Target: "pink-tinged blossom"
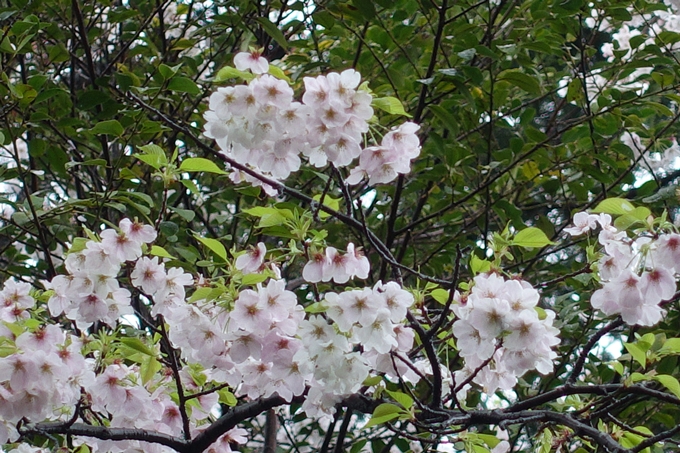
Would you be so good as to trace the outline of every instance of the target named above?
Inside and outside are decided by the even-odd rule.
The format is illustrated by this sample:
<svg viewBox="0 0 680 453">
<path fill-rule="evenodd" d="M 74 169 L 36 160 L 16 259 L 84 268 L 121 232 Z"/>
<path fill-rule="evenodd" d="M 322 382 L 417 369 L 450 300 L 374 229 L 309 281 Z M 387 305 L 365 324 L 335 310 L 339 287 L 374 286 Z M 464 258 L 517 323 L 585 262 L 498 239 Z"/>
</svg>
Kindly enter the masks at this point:
<svg viewBox="0 0 680 453">
<path fill-rule="evenodd" d="M 358 323 L 362 326 L 368 326 L 372 324 L 376 317 L 381 301 L 379 297 L 375 295 L 371 289 L 366 288 L 362 290 L 352 290 L 341 293 L 335 299 L 329 299 L 332 293 L 328 294 L 326 298 L 330 306 L 328 313 L 338 325 L 342 331 L 349 331 L 348 327 Z"/>
<path fill-rule="evenodd" d="M 263 265 L 266 252 L 266 245 L 260 241 L 256 246 L 243 254 L 237 257 L 235 264 L 236 269 L 240 270 L 245 274 L 251 274 L 260 271 Z"/>
<path fill-rule="evenodd" d="M 347 255 L 349 260 L 348 267 L 352 270 L 352 274 L 357 277 L 361 279 L 367 279 L 369 275 L 370 269 L 370 263 L 368 259 L 364 254 L 360 248 L 355 248 L 354 244 L 350 242 L 347 246 Z"/>
<path fill-rule="evenodd" d="M 38 374 L 38 368 L 37 364 L 33 358 L 27 354 L 13 354 L 6 357 L 0 358 L 0 382 L 7 381 L 12 392 L 18 392 L 32 387 L 33 380 Z"/>
<path fill-rule="evenodd" d="M 643 296 L 641 290 L 643 285 L 639 276 L 626 268 L 620 275 L 608 282 L 600 289 L 594 292 L 591 298 L 591 303 L 594 308 L 602 310 L 607 315 L 621 315 L 623 321 L 630 325 L 650 326 L 659 322 L 665 311 L 658 306 L 659 299 L 649 300 Z"/>
<path fill-rule="evenodd" d="M 406 317 L 408 309 L 414 302 L 414 298 L 412 294 L 405 290 L 403 290 L 399 284 L 395 282 L 389 282 L 385 284 L 379 281 L 374 287 L 373 290 L 377 295 L 381 296 L 385 306 L 390 312 L 390 318 L 394 323 L 402 322 Z"/>
<path fill-rule="evenodd" d="M 328 247 L 326 250 L 326 254 L 327 260 L 323 269 L 323 281 L 326 282 L 332 280 L 338 283 L 346 283 L 350 277 L 350 273 L 347 267 L 349 260 L 347 256 L 342 254 L 334 247 Z"/>
<path fill-rule="evenodd" d="M 235 88 L 231 86 L 229 87 L 219 87 L 217 91 L 213 92 L 209 98 L 209 109 L 218 117 L 216 118 L 227 122 L 232 116 L 231 107 L 236 99 L 234 94 Z"/>
<path fill-rule="evenodd" d="M 324 76 L 319 76 L 314 78 L 308 77 L 304 77 L 303 79 L 305 87 L 305 91 L 302 98 L 302 102 L 306 105 L 316 108 L 326 106 L 331 97 L 331 88 L 326 77 Z"/>
<path fill-rule="evenodd" d="M 135 260 L 141 256 L 142 251 L 140 242 L 131 239 L 123 232 L 118 233 L 112 229 L 106 229 L 100 233 L 102 240 L 102 244 L 109 255 L 120 262 Z"/>
<path fill-rule="evenodd" d="M 192 286 L 194 280 L 191 274 L 185 273 L 182 268 L 173 267 L 173 268 L 168 269 L 164 288 L 162 288 L 161 293 L 178 295 L 182 299 L 185 294 L 184 286 Z"/>
<path fill-rule="evenodd" d="M 468 320 L 473 327 L 478 330 L 483 337 L 492 338 L 499 336 L 507 327 L 510 317 L 510 307 L 506 299 L 495 298 L 483 298 L 475 300 L 475 309 L 469 313 Z"/>
<path fill-rule="evenodd" d="M 317 344 L 325 343 L 331 339 L 335 333 L 333 326 L 329 324 L 327 320 L 321 316 L 313 315 L 309 319 L 304 320 L 300 323 L 298 333 L 299 337 Z"/>
<path fill-rule="evenodd" d="M 280 109 L 284 109 L 289 107 L 293 99 L 293 89 L 284 81 L 267 74 L 253 80 L 250 85 L 254 95 L 261 104 L 270 104 Z"/>
<path fill-rule="evenodd" d="M 416 133 L 420 128 L 420 126 L 411 122 L 406 122 L 389 132 L 383 137 L 382 146 L 394 150 L 410 159 L 417 157 L 420 152 L 420 141 L 416 134 Z"/>
<path fill-rule="evenodd" d="M 658 267 L 657 268 L 644 272 L 641 277 L 641 291 L 648 304 L 653 300 L 660 301 L 665 300 L 669 300 L 674 296 L 676 289 L 676 284 L 675 279 L 670 271 L 664 268 Z"/>
<path fill-rule="evenodd" d="M 233 311 L 231 313 L 231 322 L 234 322 L 236 326 L 248 332 L 255 332 L 264 330 L 268 328 L 272 320 L 271 313 L 267 310 L 266 301 L 261 297 L 259 293 L 252 290 L 243 290 L 235 302 Z"/>
<path fill-rule="evenodd" d="M 25 352 L 40 350 L 46 352 L 52 352 L 56 351 L 57 346 L 63 344 L 66 337 L 64 331 L 57 325 L 45 325 L 31 332 L 23 332 L 16 340 L 16 346 Z"/>
<path fill-rule="evenodd" d="M 123 218 L 119 224 L 119 228 L 123 234 L 125 234 L 129 240 L 139 243 L 151 243 L 156 239 L 157 235 L 156 231 L 152 226 L 141 223 L 137 221 L 133 222 L 126 218 Z"/>
<path fill-rule="evenodd" d="M 680 268 L 680 234 L 672 233 L 660 235 L 656 242 L 656 246 L 652 253 L 652 260 L 654 265 L 658 267 L 662 267 L 677 273 Z"/>
<path fill-rule="evenodd" d="M 12 278 L 4 282 L 2 291 L 0 291 L 0 308 L 5 307 L 10 307 L 15 306 L 24 309 L 32 308 L 36 302 L 30 295 L 31 285 L 24 282 L 18 282 Z"/>
<path fill-rule="evenodd" d="M 206 453 L 232 453 L 231 444 L 235 443 L 239 444 L 243 444 L 247 442 L 247 430 L 240 428 L 233 428 L 218 438 L 206 451 Z"/>
<path fill-rule="evenodd" d="M 99 242 L 92 241 L 88 241 L 85 250 L 82 252 L 85 257 L 85 261 L 83 269 L 87 271 L 88 274 L 92 275 L 97 274 L 115 277 L 120 270 L 121 261 L 110 253 L 110 250 L 107 245 Z"/>
<path fill-rule="evenodd" d="M 105 299 L 94 293 L 82 295 L 76 300 L 77 312 L 74 317 L 73 313 L 66 314 L 70 319 L 74 319 L 80 327 L 88 327 L 94 322 L 102 319 L 107 316 L 109 310 Z"/>
<path fill-rule="evenodd" d="M 295 293 L 286 290 L 286 281 L 270 279 L 265 288 L 258 289 L 264 309 L 268 311 L 272 321 L 279 322 L 287 319 L 294 309 L 297 304 L 297 298 Z"/>
<path fill-rule="evenodd" d="M 250 332 L 239 331 L 231 335 L 231 347 L 229 351 L 229 357 L 237 364 L 245 362 L 249 357 L 258 360 L 260 359 L 263 346 L 258 336 Z"/>
<path fill-rule="evenodd" d="M 354 330 L 354 335 L 355 342 L 361 344 L 367 350 L 372 349 L 381 354 L 387 353 L 393 348 L 398 346 L 390 316 L 391 312 L 383 307 L 376 312 L 373 320 L 370 324 L 364 325 Z"/>
<path fill-rule="evenodd" d="M 163 263 L 159 263 L 159 258 L 157 257 L 150 258 L 146 257 L 142 257 L 136 261 L 135 268 L 131 275 L 131 280 L 134 286 L 141 287 L 144 292 L 149 295 L 152 295 L 161 290 L 166 285 L 166 278 L 165 267 Z"/>
<path fill-rule="evenodd" d="M 69 296 L 69 289 L 71 281 L 70 276 L 59 275 L 54 277 L 48 286 L 48 289 L 52 289 L 53 293 L 48 300 L 48 308 L 52 316 L 58 316 L 69 309 L 72 302 Z"/>
<path fill-rule="evenodd" d="M 493 338 L 483 337 L 479 331 L 466 320 L 460 319 L 453 323 L 453 332 L 457 340 L 457 344 L 462 357 L 466 357 L 476 356 L 479 360 L 484 361 L 493 355 L 495 343 Z"/>
<path fill-rule="evenodd" d="M 243 52 L 237 53 L 234 57 L 234 65 L 237 69 L 242 71 L 249 70 L 254 74 L 264 74 L 268 72 L 269 68 L 269 64 L 266 58 L 262 57 L 260 51 L 253 51 L 249 52 Z"/>
<path fill-rule="evenodd" d="M 304 267 L 302 273 L 304 280 L 313 283 L 317 283 L 323 281 L 324 271 L 325 267 L 331 262 L 326 255 L 318 252 L 315 252 L 311 254 L 310 259 Z"/>
<path fill-rule="evenodd" d="M 566 228 L 563 230 L 573 236 L 577 236 L 588 233 L 591 229 L 592 230 L 596 228 L 596 224 L 597 216 L 589 214 L 585 212 L 579 212 L 574 215 L 573 222 L 575 226 Z"/>
<path fill-rule="evenodd" d="M 126 400 L 126 378 L 130 371 L 125 365 L 117 364 L 112 364 L 107 367 L 102 374 L 97 377 L 92 385 L 85 390 L 91 395 L 93 410 L 102 411 L 106 410 L 109 402 Z"/>
<path fill-rule="evenodd" d="M 344 108 L 351 107 L 352 103 L 352 97 L 361 80 L 361 75 L 353 69 L 348 69 L 340 73 L 331 73 L 327 75 L 327 80 L 333 99 L 341 103 Z"/>
</svg>

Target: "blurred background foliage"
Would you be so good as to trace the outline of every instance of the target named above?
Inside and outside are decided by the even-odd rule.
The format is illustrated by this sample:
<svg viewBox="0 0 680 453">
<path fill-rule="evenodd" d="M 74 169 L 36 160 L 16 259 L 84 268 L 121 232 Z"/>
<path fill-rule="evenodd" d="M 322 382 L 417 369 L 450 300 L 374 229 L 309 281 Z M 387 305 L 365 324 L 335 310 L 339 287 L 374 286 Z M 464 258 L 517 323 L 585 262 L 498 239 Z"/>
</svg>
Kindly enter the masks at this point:
<svg viewBox="0 0 680 453">
<path fill-rule="evenodd" d="M 562 333 L 561 362 L 549 378 L 529 374 L 518 390 L 519 399 L 557 385 L 575 358 L 575 346 L 583 344 L 603 321 L 589 307 L 590 279 L 583 242 L 574 243 L 562 232 L 575 212 L 593 207 L 605 197 L 621 197 L 650 207 L 658 215 L 665 208 L 675 219 L 677 166 L 653 167 L 661 153 L 675 144 L 680 66 L 675 49 L 680 33 L 654 27 L 670 6 L 655 1 L 515 0 L 454 1 L 448 0 L 204 1 L 124 0 L 89 2 L 65 0 L 3 0 L 0 5 L 0 129 L 3 148 L 1 162 L 0 280 L 13 276 L 39 285 L 60 271 L 64 252 L 75 237 L 131 216 L 158 226 L 159 242 L 188 271 L 208 278 L 219 273 L 219 266 L 210 265 L 211 252 L 196 236 L 218 239 L 230 250 L 241 250 L 261 240 L 270 248 L 285 247 L 295 235 L 280 225 L 258 228 L 258 218 L 243 212 L 258 205 L 304 211 L 313 208 L 285 195 L 275 200 L 247 185 L 233 185 L 224 174 L 178 172 L 179 162 L 189 157 L 207 157 L 195 140 L 217 148 L 201 134 L 209 94 L 219 86 L 240 81 L 214 79 L 240 49 L 263 48 L 265 57 L 284 71 L 299 94 L 304 76 L 356 68 L 377 97 L 395 96 L 421 128 L 422 152 L 411 173 L 388 185 L 349 187 L 350 194 L 367 225 L 405 266 L 443 280 L 452 280 L 460 260 L 460 282 L 471 277 L 470 257 L 489 258 L 494 232 L 515 232 L 532 225 L 541 229 L 556 245 L 531 249 L 513 249 L 505 268 L 541 288 L 545 306 L 555 309 Z M 349 240 L 362 245 L 373 266 L 370 282 L 392 279 L 394 271 L 361 232 L 331 217 L 319 216 L 308 228 L 327 232 L 326 243 L 343 249 Z M 338 200 L 338 211 L 347 210 L 341 179 L 347 172 L 305 167 L 285 182 L 309 196 L 323 194 Z M 630 424 L 669 426 L 680 422 L 680 412 L 639 400 L 621 405 L 619 416 Z M 633 19 L 642 34 L 630 40 L 631 50 L 613 48 L 613 59 L 603 55 L 602 46 Z M 617 378 L 610 368 L 588 364 L 591 379 L 598 383 Z M 381 134 L 404 118 L 376 110 L 381 122 L 373 125 Z M 165 151 L 159 161 L 137 158 L 150 143 Z M 659 332 L 674 336 L 680 326 L 676 314 L 671 314 Z M 296 261 L 283 268 L 285 278 L 298 279 L 303 262 Z M 624 133 L 636 133 L 643 141 L 639 151 L 625 144 Z M 424 288 L 424 283 L 405 271 L 406 286 Z M 663 364 L 669 375 L 678 372 L 674 357 Z M 436 311 L 441 306 L 427 297 L 422 305 Z M 388 435 L 374 442 L 394 443 Z M 458 356 L 449 354 L 452 367 Z"/>
</svg>

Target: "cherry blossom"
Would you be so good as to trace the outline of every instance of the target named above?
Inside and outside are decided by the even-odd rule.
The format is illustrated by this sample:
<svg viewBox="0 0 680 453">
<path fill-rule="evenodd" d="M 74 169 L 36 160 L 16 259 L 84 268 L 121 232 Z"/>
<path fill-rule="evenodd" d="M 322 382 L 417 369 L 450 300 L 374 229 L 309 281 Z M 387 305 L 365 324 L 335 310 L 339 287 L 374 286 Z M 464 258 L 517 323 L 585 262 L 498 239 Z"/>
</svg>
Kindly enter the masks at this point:
<svg viewBox="0 0 680 453">
<path fill-rule="evenodd" d="M 236 54 L 234 58 L 234 66 L 240 70 L 249 70 L 255 74 L 263 74 L 267 72 L 269 67 L 268 61 L 263 57 L 259 51 L 253 51 L 249 52 L 241 52 Z"/>
</svg>

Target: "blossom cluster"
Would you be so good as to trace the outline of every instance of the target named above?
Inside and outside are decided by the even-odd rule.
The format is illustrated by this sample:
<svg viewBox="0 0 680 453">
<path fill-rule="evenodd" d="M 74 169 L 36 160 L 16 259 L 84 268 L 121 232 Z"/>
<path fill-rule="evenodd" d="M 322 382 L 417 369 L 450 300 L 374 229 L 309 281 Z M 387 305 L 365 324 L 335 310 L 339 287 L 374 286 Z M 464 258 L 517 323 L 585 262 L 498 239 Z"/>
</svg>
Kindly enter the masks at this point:
<svg viewBox="0 0 680 453">
<path fill-rule="evenodd" d="M 132 313 L 130 302 L 131 294 L 129 290 L 120 287 L 117 277 L 122 263 L 135 260 L 142 255 L 142 244 L 152 242 L 156 237 L 156 232 L 151 226 L 131 222 L 128 218 L 120 222 L 118 232 L 112 229 L 106 229 L 101 234 L 101 241 L 89 240 L 81 251 L 71 251 L 65 261 L 65 266 L 69 274 L 56 276 L 49 284 L 54 293 L 49 299 L 48 306 L 53 317 L 64 313 L 68 319 L 75 321 L 79 329 L 89 328 L 95 321 L 101 321 L 113 328 L 121 316 Z"/>
<path fill-rule="evenodd" d="M 308 397 L 302 407 L 311 416 L 334 412 L 333 407 L 342 397 L 356 392 L 369 375 L 370 370 L 385 373 L 388 378 L 402 378 L 416 383 L 420 378 L 411 370 L 418 365 L 413 364 L 406 355 L 413 345 L 414 331 L 404 324 L 407 310 L 413 303 L 414 297 L 394 282 L 378 282 L 373 288 L 355 289 L 339 293 L 330 292 L 325 295 L 326 319 L 321 316 L 313 316 L 301 323 L 300 329 L 307 356 L 315 364 Z"/>
<path fill-rule="evenodd" d="M 370 269 L 370 265 L 368 260 L 359 249 L 356 249 L 353 243 L 348 243 L 346 254 L 341 254 L 335 247 L 327 247 L 325 253 L 316 252 L 312 253 L 310 259 L 303 268 L 302 276 L 307 281 L 313 283 L 333 281 L 337 283 L 345 283 L 355 276 L 361 279 L 367 279 Z"/>
<path fill-rule="evenodd" d="M 49 325 L 19 332 L 10 330 L 6 325 L 0 323 L 0 342 L 10 353 L 0 359 L 0 445 L 19 436 L 15 426 L 22 419 L 34 420 L 57 419 L 70 416 L 81 395 L 81 387 L 93 382 L 94 375 L 80 351 L 82 343 L 78 337 L 65 333 L 58 325 Z M 25 292 L 27 285 L 8 280 L 0 294 L 5 304 L 13 299 L 12 306 L 20 308 L 21 312 L 25 313 L 35 305 L 35 300 Z"/>
<path fill-rule="evenodd" d="M 465 368 L 454 373 L 456 382 L 464 382 L 470 375 L 474 375 L 473 381 L 483 387 L 487 393 L 494 393 L 497 389 L 510 390 L 515 386 L 518 377 L 533 369 L 545 374 L 552 370 L 552 360 L 557 356 L 551 348 L 559 343 L 558 330 L 553 325 L 555 314 L 550 310 L 536 310 L 540 295 L 527 281 L 514 279 L 508 280 L 494 273 L 476 275 L 471 292 L 466 295 L 455 295 L 458 302 L 453 309 L 457 317 L 452 328 L 460 354 L 465 360 Z"/>
<path fill-rule="evenodd" d="M 0 344 L 11 351 L 0 359 L 0 444 L 17 439 L 16 424 L 21 420 L 33 422 L 81 419 L 74 411 L 82 399 L 86 400 L 93 411 L 107 415 L 111 427 L 135 427 L 174 435 L 183 428 L 179 407 L 173 399 L 175 385 L 166 372 L 144 379 L 140 364 L 127 364 L 117 360 L 111 361 L 99 353 L 88 353 L 85 340 L 63 330 L 59 324 L 31 324 L 31 310 L 38 309 L 28 284 L 8 280 L 0 293 L 2 319 L 13 324 L 0 324 Z M 68 274 L 55 276 L 50 283 L 51 293 L 47 304 L 51 315 L 55 317 L 63 315 L 84 331 L 96 322 L 116 327 L 125 315 L 132 313 L 130 291 L 120 286 L 119 275 L 122 264 L 135 262 L 130 281 L 141 293 L 154 298 L 158 303 L 153 308 L 152 315 L 168 312 L 185 300 L 184 286 L 194 283 L 193 278 L 178 268 L 165 269 L 162 262 L 142 256 L 142 244 L 155 240 L 156 232 L 152 227 L 123 218 L 117 230 L 106 229 L 100 233 L 101 240 L 90 240 L 79 246 L 74 246 L 64 262 Z M 121 452 L 129 449 L 159 453 L 171 450 L 159 445 L 142 445 L 137 441 L 100 441 L 90 440 L 91 451 Z M 193 435 L 201 430 L 218 400 L 213 394 L 197 398 L 199 406 L 190 411 L 190 427 Z M 186 366 L 180 372 L 185 387 L 190 388 L 194 381 Z M 242 430 L 235 429 L 225 434 L 230 439 L 242 439 Z M 226 453 L 232 451 L 226 446 L 216 452 Z"/>
<path fill-rule="evenodd" d="M 624 322 L 631 325 L 651 326 L 657 324 L 665 313 L 660 303 L 673 297 L 677 287 L 676 276 L 680 271 L 680 235 L 676 233 L 661 233 L 654 237 L 642 236 L 630 239 L 625 231 L 621 231 L 615 227 L 609 214 L 591 214 L 580 212 L 574 215 L 574 227 L 564 230 L 573 235 L 581 235 L 600 227 L 598 239 L 605 252 L 598 262 L 598 274 L 603 287 L 594 292 L 591 298 L 592 306 L 610 316 L 620 315 Z"/>
<path fill-rule="evenodd" d="M 166 269 L 161 259 L 144 255 L 145 245 L 156 239 L 154 228 L 124 218 L 116 229 L 104 229 L 97 238 L 76 243 L 64 261 L 67 274 L 52 278 L 47 305 L 52 316 L 72 320 L 83 332 L 94 325 L 115 328 L 132 312 L 132 297 L 147 306 L 149 317 L 161 317 L 171 345 L 182 355 L 175 372 L 161 369 L 149 375 L 139 360 L 122 360 L 118 353 L 109 357 L 102 350 L 88 348 L 86 340 L 65 332 L 60 325 L 38 325 L 28 322 L 37 306 L 29 284 L 8 280 L 0 293 L 0 319 L 14 324 L 0 324 L 0 345 L 12 350 L 0 359 L 0 445 L 19 436 L 15 425 L 21 420 L 32 422 L 81 419 L 81 414 L 72 412 L 84 398 L 90 410 L 106 416 L 110 427 L 133 427 L 174 435 L 185 427 L 175 394 L 178 383 L 186 393 L 201 393 L 188 408 L 188 421 L 192 436 L 204 429 L 218 407 L 219 394 L 203 391 L 205 383 L 228 388 L 237 396 L 252 399 L 276 394 L 288 401 L 307 392 L 303 408 L 311 418 L 331 414 L 341 399 L 357 391 L 370 373 L 383 373 L 389 378 L 419 379 L 407 354 L 413 345 L 414 333 L 405 323 L 406 313 L 414 297 L 394 282 L 376 284 L 373 288 L 354 289 L 339 293 L 327 293 L 321 304 L 326 315 L 308 315 L 282 279 L 271 279 L 252 288 L 242 288 L 231 302 L 187 298 L 186 287 L 194 285 L 194 278 L 179 268 Z M 361 275 L 368 275 L 368 261 L 349 243 L 346 253 L 323 274 L 338 281 L 347 278 L 346 260 L 353 260 Z M 260 244 L 235 266 L 249 272 L 261 272 L 266 246 Z M 94 441 L 88 441 L 92 451 L 118 452 L 141 447 L 138 441 Z M 229 443 L 245 441 L 243 430 L 233 429 L 210 447 L 213 453 L 229 453 Z M 161 354 L 153 344 L 145 348 L 148 362 Z M 143 451 L 166 452 L 165 446 L 145 446 Z M 121 286 L 128 280 L 131 290 Z M 123 265 L 128 271 L 121 276 Z"/>
<path fill-rule="evenodd" d="M 249 70 L 256 75 L 248 84 L 220 88 L 210 96 L 209 109 L 205 114 L 205 136 L 215 139 L 224 155 L 267 176 L 282 180 L 301 167 L 300 154 L 304 155 L 312 166 L 321 167 L 331 164 L 337 167 L 345 167 L 361 156 L 360 166 L 351 173 L 351 183 L 358 183 L 364 175 L 369 177 L 371 184 L 388 182 L 410 170 L 410 160 L 420 153 L 419 140 L 415 134 L 419 127 L 412 123 L 407 123 L 386 134 L 380 147 L 362 148 L 363 136 L 369 129 L 368 120 L 373 117 L 372 95 L 360 87 L 361 75 L 352 68 L 339 73 L 304 78 L 305 90 L 300 102 L 294 100 L 294 93 L 288 83 L 269 74 L 267 60 L 257 54 L 239 53 L 234 59 L 237 69 Z M 243 172 L 233 172 L 230 176 L 234 182 L 246 181 L 261 186 L 271 194 L 275 193 L 273 188 Z"/>
</svg>

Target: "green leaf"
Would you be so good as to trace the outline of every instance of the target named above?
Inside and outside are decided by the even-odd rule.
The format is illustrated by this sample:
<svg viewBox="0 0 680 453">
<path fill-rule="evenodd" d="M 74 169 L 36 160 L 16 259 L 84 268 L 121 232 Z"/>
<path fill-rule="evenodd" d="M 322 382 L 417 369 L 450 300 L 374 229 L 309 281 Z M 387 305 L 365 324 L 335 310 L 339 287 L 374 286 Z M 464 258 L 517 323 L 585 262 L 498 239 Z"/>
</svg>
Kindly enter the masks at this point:
<svg viewBox="0 0 680 453">
<path fill-rule="evenodd" d="M 153 245 L 149 253 L 154 256 L 157 256 L 163 258 L 176 259 L 176 257 L 175 257 L 168 252 L 162 247 L 161 246 Z"/>
<path fill-rule="evenodd" d="M 196 184 L 191 180 L 180 180 L 181 184 L 185 187 L 194 195 L 198 195 L 200 194 L 200 190 Z"/>
<path fill-rule="evenodd" d="M 329 208 L 338 211 L 340 204 L 340 200 L 338 197 L 337 199 L 326 195 L 323 200 L 323 204 Z M 319 219 L 325 219 L 331 216 L 329 214 L 320 210 L 319 213 Z M 321 194 L 316 194 L 318 195 L 314 195 L 313 199 L 318 203 L 321 198 Z"/>
<path fill-rule="evenodd" d="M 189 222 L 190 222 L 195 218 L 196 212 L 192 210 L 177 208 L 170 206 L 169 205 L 168 209 L 173 212 L 177 214 L 185 220 Z"/>
<path fill-rule="evenodd" d="M 449 291 L 445 290 L 441 288 L 437 288 L 439 289 L 434 289 L 431 293 L 431 295 L 435 300 L 441 304 L 446 304 L 449 298 Z"/>
<path fill-rule="evenodd" d="M 538 452 L 541 453 L 550 453 L 552 449 L 553 436 L 552 432 L 548 428 L 544 428 L 544 429 L 539 439 L 540 445 Z"/>
<path fill-rule="evenodd" d="M 182 64 L 171 67 L 165 64 L 161 64 L 157 67 L 160 73 L 166 80 L 172 78 L 177 72 L 181 67 L 181 65 Z"/>
<path fill-rule="evenodd" d="M 162 369 L 161 363 L 154 357 L 149 356 L 145 358 L 142 362 L 140 366 L 140 372 L 143 385 L 147 383 L 154 377 L 156 373 Z"/>
<path fill-rule="evenodd" d="M 12 212 L 11 218 L 13 222 L 20 226 L 22 226 L 26 224 L 31 221 L 31 220 L 27 214 L 23 212 L 17 211 L 13 213 Z"/>
<path fill-rule="evenodd" d="M 258 226 L 260 228 L 283 225 L 287 219 L 292 219 L 293 217 L 292 211 L 285 209 L 280 209 L 273 207 L 255 207 L 242 211 L 248 214 L 260 218 Z"/>
<path fill-rule="evenodd" d="M 607 213 L 613 215 L 617 215 L 630 214 L 635 210 L 635 206 L 627 200 L 619 198 L 608 198 L 599 203 L 592 212 L 599 213 Z"/>
<path fill-rule="evenodd" d="M 498 77 L 498 80 L 504 80 L 521 89 L 531 94 L 541 94 L 540 84 L 535 78 L 517 70 L 507 70 L 501 72 Z"/>
<path fill-rule="evenodd" d="M 261 25 L 265 32 L 281 46 L 284 50 L 288 50 L 288 44 L 283 34 L 277 27 L 274 23 L 271 22 L 268 18 L 264 17 L 259 17 L 255 19 Z"/>
<path fill-rule="evenodd" d="M 644 369 L 646 366 L 646 353 L 637 345 L 633 343 L 624 343 L 624 346 L 631 355 L 635 361 L 637 361 Z"/>
<path fill-rule="evenodd" d="M 611 362 L 607 365 L 610 365 L 618 374 L 622 376 L 624 373 L 624 369 L 623 364 L 617 361 L 613 361 L 615 362 Z"/>
<path fill-rule="evenodd" d="M 201 90 L 195 82 L 189 78 L 181 76 L 178 76 L 171 79 L 168 84 L 168 89 L 172 91 L 186 93 L 192 95 L 199 95 L 201 92 Z"/>
<path fill-rule="evenodd" d="M 661 383 L 667 389 L 677 397 L 680 398 L 680 383 L 675 377 L 668 375 L 658 375 L 653 377 L 653 379 Z"/>
<path fill-rule="evenodd" d="M 208 159 L 204 158 L 200 158 L 190 158 L 184 159 L 180 165 L 179 170 L 186 172 L 205 172 L 219 174 L 228 174 L 224 170 L 220 169 L 214 162 Z"/>
<path fill-rule="evenodd" d="M 390 396 L 407 410 L 413 406 L 414 400 L 408 395 L 402 392 L 386 390 L 386 391 Z"/>
<path fill-rule="evenodd" d="M 264 273 L 254 273 L 252 274 L 248 274 L 243 276 L 241 283 L 244 285 L 252 286 L 265 281 L 270 276 Z"/>
<path fill-rule="evenodd" d="M 228 406 L 232 407 L 236 406 L 238 402 L 234 394 L 224 387 L 217 392 L 219 398 L 219 402 Z"/>
<path fill-rule="evenodd" d="M 322 302 L 315 302 L 304 308 L 306 313 L 309 313 L 313 314 L 320 313 L 324 313 L 327 309 L 329 307 Z"/>
<path fill-rule="evenodd" d="M 120 136 L 124 133 L 124 129 L 120 123 L 116 120 L 106 120 L 98 123 L 92 128 L 90 130 L 93 134 L 106 135 Z"/>
<path fill-rule="evenodd" d="M 630 376 L 630 381 L 634 383 L 643 381 L 647 381 L 651 378 L 648 375 L 637 372 L 633 372 Z"/>
<path fill-rule="evenodd" d="M 156 352 L 144 343 L 138 338 L 128 337 L 119 338 L 119 342 L 132 349 L 143 354 L 154 357 L 156 356 Z"/>
<path fill-rule="evenodd" d="M 352 0 L 352 4 L 359 12 L 363 18 L 367 21 L 371 20 L 376 14 L 376 10 L 372 0 Z"/>
<path fill-rule="evenodd" d="M 23 332 L 24 332 L 25 328 L 13 322 L 2 321 L 2 324 L 11 331 L 12 334 L 16 337 L 20 336 Z"/>
<path fill-rule="evenodd" d="M 208 300 L 209 296 L 213 289 L 214 288 L 208 287 L 198 287 L 194 292 L 189 299 L 189 302 L 193 303 L 194 302 L 200 300 Z"/>
<path fill-rule="evenodd" d="M 226 66 L 219 70 L 215 77 L 214 82 L 218 83 L 226 81 L 232 79 L 240 79 L 245 81 L 249 81 L 253 79 L 255 75 L 251 73 L 246 71 L 242 71 L 230 66 Z"/>
<path fill-rule="evenodd" d="M 284 73 L 282 69 L 276 66 L 272 65 L 270 65 L 268 71 L 269 74 L 277 78 L 285 81 L 289 83 L 291 82 L 290 78 Z"/>
<path fill-rule="evenodd" d="M 134 154 L 134 157 L 144 162 L 148 165 L 157 170 L 168 165 L 167 157 L 164 150 L 161 147 L 154 144 L 150 144 L 138 147 L 144 154 Z"/>
<path fill-rule="evenodd" d="M 376 407 L 369 421 L 365 426 L 366 428 L 384 423 L 392 420 L 398 418 L 402 411 L 400 407 L 394 404 L 390 403 L 383 403 Z"/>
<path fill-rule="evenodd" d="M 68 253 L 76 253 L 81 251 L 85 249 L 87 245 L 88 239 L 80 237 L 77 237 L 73 239 L 72 244 L 68 251 Z"/>
<path fill-rule="evenodd" d="M 554 244 L 541 229 L 534 227 L 529 227 L 517 233 L 511 243 L 516 246 L 531 248 L 539 248 L 547 245 Z"/>
<path fill-rule="evenodd" d="M 383 381 L 383 378 L 379 376 L 370 376 L 364 380 L 362 384 L 362 386 L 367 386 L 369 387 L 377 385 Z"/>
<path fill-rule="evenodd" d="M 380 98 L 374 98 L 372 102 L 372 106 L 376 108 L 384 111 L 390 114 L 401 115 L 405 116 L 410 118 L 411 116 L 405 110 L 400 100 L 394 97 L 384 97 Z"/>
<path fill-rule="evenodd" d="M 225 248 L 223 244 L 219 241 L 215 239 L 209 238 L 204 238 L 198 234 L 194 233 L 194 237 L 212 251 L 225 262 L 227 261 L 227 253 Z"/>
<path fill-rule="evenodd" d="M 354 441 L 349 451 L 349 453 L 359 453 L 367 450 L 363 450 L 368 441 L 369 440 L 365 438 L 357 441 Z"/>
<path fill-rule="evenodd" d="M 491 448 L 495 448 L 500 442 L 501 440 L 497 437 L 495 435 L 485 434 L 477 434 L 478 437 L 487 445 Z"/>
<path fill-rule="evenodd" d="M 663 344 L 658 352 L 659 355 L 676 355 L 680 354 L 680 338 L 668 338 Z"/>
<path fill-rule="evenodd" d="M 476 256 L 473 252 L 470 259 L 470 268 L 473 274 L 477 274 L 487 272 L 491 269 L 491 261 L 481 259 Z"/>
</svg>

